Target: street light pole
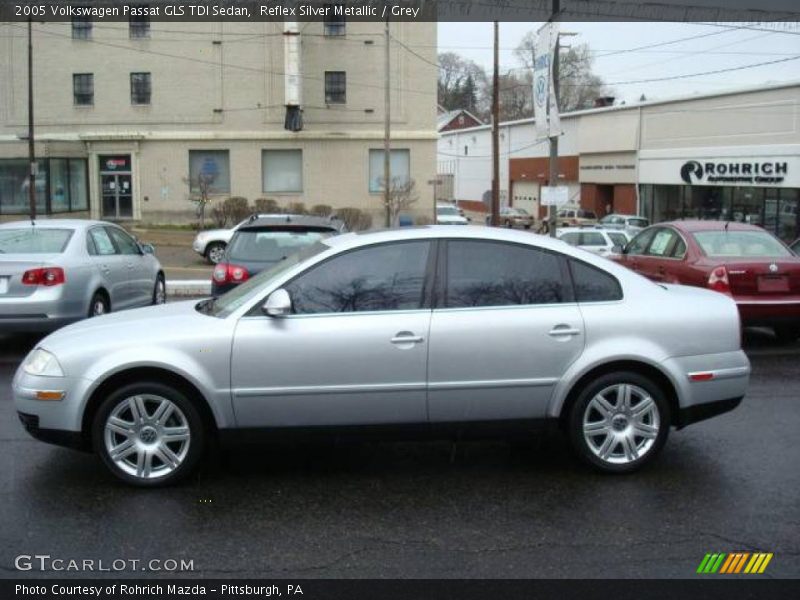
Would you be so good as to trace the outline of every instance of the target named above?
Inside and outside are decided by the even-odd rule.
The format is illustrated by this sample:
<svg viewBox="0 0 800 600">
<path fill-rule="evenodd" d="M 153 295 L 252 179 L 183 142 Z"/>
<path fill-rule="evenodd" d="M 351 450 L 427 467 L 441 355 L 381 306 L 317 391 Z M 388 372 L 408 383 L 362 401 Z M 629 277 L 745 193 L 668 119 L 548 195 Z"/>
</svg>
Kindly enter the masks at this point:
<svg viewBox="0 0 800 600">
<path fill-rule="evenodd" d="M 35 186 L 37 166 L 36 168 L 34 141 L 34 115 L 33 92 L 33 69 L 32 46 L 32 19 L 30 16 L 28 19 L 28 143 L 29 165 L 29 205 L 30 217 L 32 224 L 35 224 L 36 214 L 36 190 Z"/>
</svg>

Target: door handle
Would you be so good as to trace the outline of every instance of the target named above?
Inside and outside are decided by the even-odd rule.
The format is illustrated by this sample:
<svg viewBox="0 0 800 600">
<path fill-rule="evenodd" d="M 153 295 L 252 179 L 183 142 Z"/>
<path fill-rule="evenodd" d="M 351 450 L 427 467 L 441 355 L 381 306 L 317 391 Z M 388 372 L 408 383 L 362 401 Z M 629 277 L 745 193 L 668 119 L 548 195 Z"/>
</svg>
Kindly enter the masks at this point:
<svg viewBox="0 0 800 600">
<path fill-rule="evenodd" d="M 556 326 L 551 330 L 547 333 L 552 337 L 573 336 L 581 335 L 581 330 L 569 327 L 570 326 Z"/>
<path fill-rule="evenodd" d="M 399 344 L 420 343 L 424 341 L 424 339 L 422 336 L 418 336 L 408 333 L 401 332 L 389 340 L 394 344 Z"/>
</svg>

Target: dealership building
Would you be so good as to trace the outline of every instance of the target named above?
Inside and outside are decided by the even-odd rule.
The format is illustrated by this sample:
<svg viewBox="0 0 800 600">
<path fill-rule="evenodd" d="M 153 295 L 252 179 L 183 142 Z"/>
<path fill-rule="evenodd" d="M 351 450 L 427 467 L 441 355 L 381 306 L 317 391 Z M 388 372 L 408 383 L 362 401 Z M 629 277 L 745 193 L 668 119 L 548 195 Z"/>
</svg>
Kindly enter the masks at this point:
<svg viewBox="0 0 800 600">
<path fill-rule="evenodd" d="M 732 220 L 760 225 L 789 242 L 800 235 L 800 82 L 753 87 L 703 95 L 591 109 L 562 115 L 562 135 L 559 141 L 558 185 L 568 186 L 570 202 L 593 211 L 600 216 L 609 212 L 640 214 L 655 222 L 677 219 Z M 548 142 L 536 140 L 532 118 L 500 124 L 501 203 L 523 208 L 544 217 L 547 209 L 540 204 L 542 186 L 549 185 Z M 447 183 L 439 189 L 452 189 L 451 198 L 478 207 L 485 204 L 491 188 L 491 127 L 486 126 L 441 133 L 438 146 L 439 179 Z"/>
</svg>

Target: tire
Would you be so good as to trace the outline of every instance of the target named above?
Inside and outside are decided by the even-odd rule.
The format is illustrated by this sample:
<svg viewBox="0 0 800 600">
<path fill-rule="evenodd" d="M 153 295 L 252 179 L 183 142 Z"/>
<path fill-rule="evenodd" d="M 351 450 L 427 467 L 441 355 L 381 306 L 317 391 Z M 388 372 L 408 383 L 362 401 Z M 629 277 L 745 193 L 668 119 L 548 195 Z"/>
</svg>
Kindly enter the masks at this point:
<svg viewBox="0 0 800 600">
<path fill-rule="evenodd" d="M 529 230 L 531 229 L 531 225 L 529 224 L 528 224 L 524 226 L 524 229 Z"/>
<path fill-rule="evenodd" d="M 800 326 L 793 326 L 784 326 L 774 327 L 774 332 L 779 342 L 783 344 L 788 344 L 797 340 L 800 335 Z"/>
<path fill-rule="evenodd" d="M 142 487 L 156 487 L 174 484 L 191 474 L 195 469 L 206 445 L 206 435 L 200 414 L 195 406 L 183 393 L 172 387 L 158 382 L 147 381 L 127 384 L 110 395 L 100 404 L 92 422 L 92 443 L 94 450 L 113 474 L 127 483 Z M 112 450 L 120 455 L 112 457 Z"/>
<path fill-rule="evenodd" d="M 667 439 L 671 422 L 670 407 L 663 390 L 649 378 L 634 372 L 622 371 L 603 375 L 588 383 L 580 392 L 569 410 L 567 424 L 570 441 L 574 450 L 580 459 L 597 470 L 607 473 L 629 473 L 637 470 L 648 463 L 660 452 Z M 630 395 L 625 403 L 626 391 Z M 643 412 L 637 417 L 637 409 Z"/>
<path fill-rule="evenodd" d="M 222 242 L 212 242 L 207 246 L 205 254 L 206 260 L 211 264 L 218 264 L 222 259 L 226 248 L 226 244 Z"/>
<path fill-rule="evenodd" d="M 157 305 L 166 303 L 166 292 L 164 276 L 159 274 L 156 279 L 153 292 L 152 301 L 152 305 Z"/>
<path fill-rule="evenodd" d="M 506 220 L 505 223 L 505 227 L 508 228 L 513 228 L 513 226 L 510 220 Z"/>
<path fill-rule="evenodd" d="M 93 296 L 90 303 L 87 315 L 90 318 L 100 316 L 111 312 L 110 304 L 107 296 L 103 292 L 97 291 Z"/>
</svg>

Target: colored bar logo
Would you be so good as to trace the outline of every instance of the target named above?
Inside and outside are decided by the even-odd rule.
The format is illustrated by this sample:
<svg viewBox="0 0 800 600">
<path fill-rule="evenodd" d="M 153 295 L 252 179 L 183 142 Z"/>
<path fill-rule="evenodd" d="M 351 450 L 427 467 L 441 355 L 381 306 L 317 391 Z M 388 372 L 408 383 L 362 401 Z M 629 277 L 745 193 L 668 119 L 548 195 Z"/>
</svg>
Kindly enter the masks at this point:
<svg viewBox="0 0 800 600">
<path fill-rule="evenodd" d="M 767 566 L 773 557 L 773 553 L 712 553 L 706 554 L 697 569 L 697 574 L 737 574 L 741 573 L 748 574 L 760 574 L 765 572 Z"/>
</svg>

